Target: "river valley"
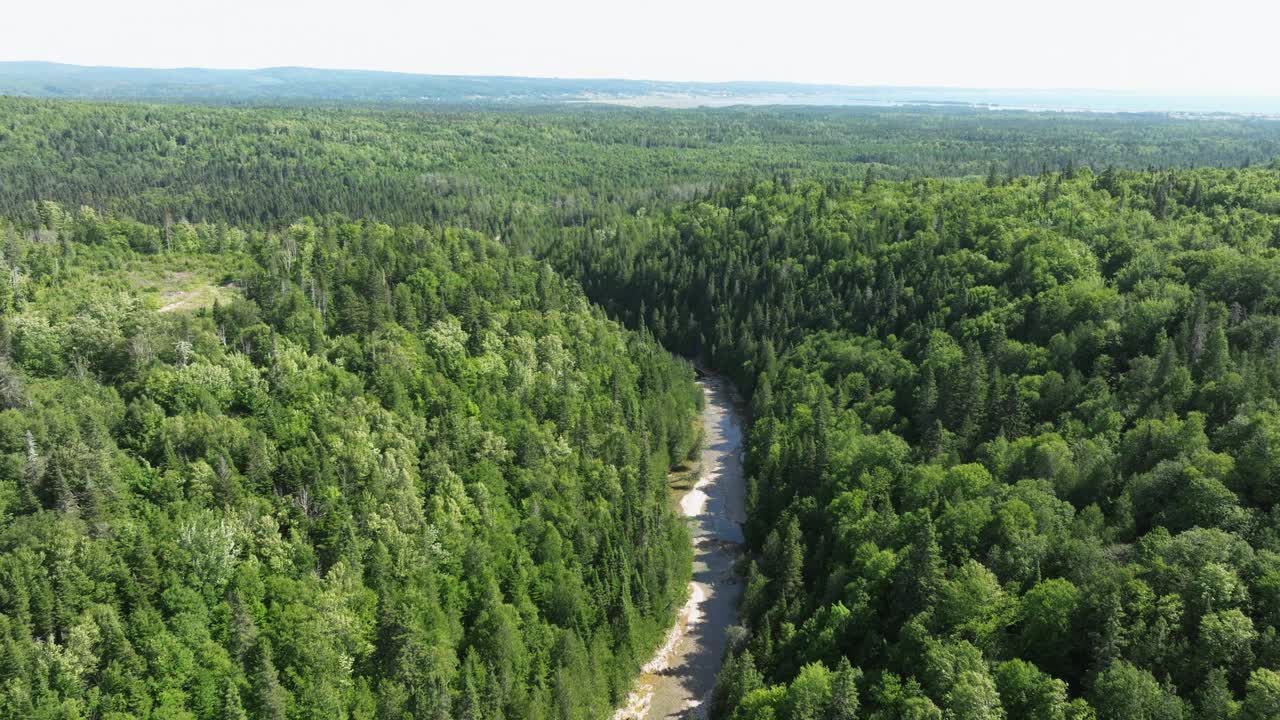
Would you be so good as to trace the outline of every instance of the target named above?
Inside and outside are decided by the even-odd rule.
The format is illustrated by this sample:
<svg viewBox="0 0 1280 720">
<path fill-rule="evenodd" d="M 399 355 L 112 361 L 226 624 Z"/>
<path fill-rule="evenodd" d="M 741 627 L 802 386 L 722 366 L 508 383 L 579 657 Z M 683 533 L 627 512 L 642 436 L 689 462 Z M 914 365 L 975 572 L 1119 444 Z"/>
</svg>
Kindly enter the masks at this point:
<svg viewBox="0 0 1280 720">
<path fill-rule="evenodd" d="M 717 376 L 707 376 L 700 381 L 706 401 L 701 417 L 704 433 L 698 481 L 679 501 L 680 512 L 689 519 L 694 551 L 693 574 L 688 597 L 665 641 L 645 667 L 625 705 L 617 710 L 613 720 L 652 720 L 701 717 L 725 649 L 727 629 L 736 621 L 736 607 L 742 587 L 733 569 L 743 537 L 745 483 L 743 474 L 744 422 L 736 392 L 727 381 Z"/>
</svg>

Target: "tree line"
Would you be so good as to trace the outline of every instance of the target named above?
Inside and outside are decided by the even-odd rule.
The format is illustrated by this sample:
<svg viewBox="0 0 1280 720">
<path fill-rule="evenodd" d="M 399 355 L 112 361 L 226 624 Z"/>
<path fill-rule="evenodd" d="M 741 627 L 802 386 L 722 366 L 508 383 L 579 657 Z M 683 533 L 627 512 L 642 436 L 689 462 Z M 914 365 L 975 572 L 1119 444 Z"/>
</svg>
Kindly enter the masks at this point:
<svg viewBox="0 0 1280 720">
<path fill-rule="evenodd" d="M 462 226 L 499 236 L 515 247 L 532 247 L 556 228 L 653 210 L 704 196 L 728 182 L 776 176 L 861 178 L 869 168 L 881 178 L 1018 176 L 1077 165 L 1134 169 L 1261 164 L 1280 156 L 1280 125 L 1263 119 L 1233 118 L 1199 121 L 1156 115 L 995 112 L 940 108 L 742 108 L 678 111 L 599 107 L 421 111 L 351 107 L 208 107 L 0 98 L 0 213 L 32 223 L 32 203 L 50 199 L 73 209 L 82 205 L 156 225 L 184 220 L 280 230 L 299 217 L 335 214 L 387 223 Z"/>
</svg>

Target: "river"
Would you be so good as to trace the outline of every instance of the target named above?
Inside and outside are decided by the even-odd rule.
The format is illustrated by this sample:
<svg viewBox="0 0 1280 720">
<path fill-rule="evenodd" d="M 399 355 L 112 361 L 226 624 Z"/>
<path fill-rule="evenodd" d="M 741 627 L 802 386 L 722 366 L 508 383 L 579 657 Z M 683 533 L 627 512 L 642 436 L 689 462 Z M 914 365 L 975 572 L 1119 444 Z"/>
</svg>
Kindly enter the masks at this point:
<svg viewBox="0 0 1280 720">
<path fill-rule="evenodd" d="M 702 416 L 704 434 L 698 482 L 679 501 L 680 510 L 689 520 L 694 549 L 693 572 L 689 595 L 665 641 L 645 667 L 625 705 L 616 711 L 613 720 L 644 720 L 701 718 L 725 649 L 727 628 L 736 621 L 736 607 L 742 588 L 733 568 L 743 536 L 745 484 L 743 474 L 743 419 L 737 394 L 729 382 L 717 376 L 708 376 L 700 381 L 706 400 Z"/>
</svg>

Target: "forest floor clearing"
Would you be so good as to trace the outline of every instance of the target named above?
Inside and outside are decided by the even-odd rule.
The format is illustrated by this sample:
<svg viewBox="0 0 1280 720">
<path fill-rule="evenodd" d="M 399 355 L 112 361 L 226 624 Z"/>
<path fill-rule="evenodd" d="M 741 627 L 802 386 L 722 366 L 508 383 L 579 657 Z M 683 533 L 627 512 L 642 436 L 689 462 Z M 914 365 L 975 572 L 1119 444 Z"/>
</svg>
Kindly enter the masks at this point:
<svg viewBox="0 0 1280 720">
<path fill-rule="evenodd" d="M 78 268 L 54 291 L 45 291 L 39 300 L 51 316 L 65 316 L 78 312 L 86 298 L 128 295 L 163 313 L 195 311 L 212 306 L 215 302 L 228 303 L 242 292 L 238 286 L 228 281 L 229 266 L 225 258 L 209 256 L 137 256 L 122 262 L 113 258 L 85 258 L 83 268 Z"/>
<path fill-rule="evenodd" d="M 227 302 L 237 293 L 237 289 L 232 285 L 228 284 L 220 285 L 208 282 L 200 282 L 193 284 L 188 284 L 180 289 L 166 289 L 160 292 L 160 298 L 164 303 L 157 311 L 163 313 L 178 311 L 190 311 L 212 306 L 215 301 Z M 189 282 L 189 278 L 178 278 L 176 273 L 172 278 L 175 283 Z"/>
</svg>

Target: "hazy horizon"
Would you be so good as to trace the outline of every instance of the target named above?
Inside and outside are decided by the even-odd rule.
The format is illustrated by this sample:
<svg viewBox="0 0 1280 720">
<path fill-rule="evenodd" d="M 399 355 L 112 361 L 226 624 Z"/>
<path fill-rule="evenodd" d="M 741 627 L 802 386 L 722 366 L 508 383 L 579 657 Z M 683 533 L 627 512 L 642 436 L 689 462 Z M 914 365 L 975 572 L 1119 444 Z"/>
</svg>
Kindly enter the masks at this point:
<svg viewBox="0 0 1280 720">
<path fill-rule="evenodd" d="M 407 7 L 390 0 L 373 0 L 357 8 L 327 0 L 309 4 L 198 0 L 177 4 L 148 0 L 101 4 L 78 0 L 54 0 L 41 4 L 22 4 L 9 11 L 13 28 L 57 27 L 53 43 L 46 32 L 15 33 L 0 51 L 0 60 L 130 68 L 243 70 L 282 67 L 362 70 L 414 74 L 699 82 L 784 82 L 871 87 L 924 87 L 1011 90 L 1083 90 L 1207 96 L 1280 96 L 1280 78 L 1272 72 L 1270 33 L 1280 16 L 1280 7 L 1260 7 L 1248 0 L 1223 0 L 1211 8 L 1195 2 L 1081 0 L 1067 12 L 1006 0 L 964 5 L 931 0 L 908 7 L 798 0 L 783 7 L 761 2 L 653 0 L 641 6 L 601 6 L 581 0 L 561 0 L 535 5 L 498 0 Z"/>
<path fill-rule="evenodd" d="M 242 72 L 281 70 L 303 70 L 321 72 L 379 73 L 403 75 L 472 78 L 508 78 L 537 80 L 604 81 L 718 85 L 725 84 L 787 84 L 801 86 L 825 86 L 858 89 L 922 89 L 990 91 L 1005 92 L 1041 92 L 1127 94 L 1154 96 L 1214 97 L 1278 97 L 1274 94 L 1256 95 L 1211 91 L 1116 88 L 1081 86 L 999 86 L 989 85 L 858 83 L 763 79 L 754 77 L 737 77 L 725 79 L 681 78 L 646 76 L 627 77 L 604 75 L 536 75 L 512 73 L 437 73 L 362 67 L 338 67 L 290 64 L 266 65 L 246 67 L 199 65 L 145 65 L 102 63 L 89 64 L 64 62 L 40 58 L 0 59 L 0 64 L 54 65 L 87 69 L 120 69 L 124 70 Z"/>
</svg>

